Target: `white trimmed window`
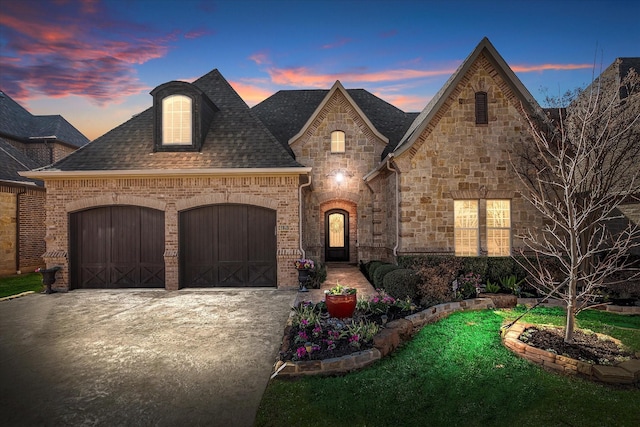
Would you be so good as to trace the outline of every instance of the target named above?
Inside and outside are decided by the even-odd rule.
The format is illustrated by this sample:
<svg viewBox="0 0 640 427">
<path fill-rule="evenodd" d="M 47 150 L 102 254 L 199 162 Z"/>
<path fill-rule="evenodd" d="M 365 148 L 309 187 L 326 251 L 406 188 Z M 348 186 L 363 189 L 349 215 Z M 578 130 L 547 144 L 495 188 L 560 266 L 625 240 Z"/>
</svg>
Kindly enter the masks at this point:
<svg viewBox="0 0 640 427">
<path fill-rule="evenodd" d="M 486 200 L 486 207 L 487 241 L 487 252 L 488 256 L 511 256 L 511 229 L 510 206 L 510 200 Z"/>
<path fill-rule="evenodd" d="M 345 153 L 345 133 L 342 131 L 333 131 L 331 134 L 331 153 Z"/>
<path fill-rule="evenodd" d="M 183 95 L 172 95 L 162 99 L 162 145 L 192 145 L 192 102 L 191 98 Z"/>
<path fill-rule="evenodd" d="M 478 208 L 478 200 L 454 200 L 454 234 L 455 256 L 477 256 L 479 252 L 479 231 Z"/>
</svg>

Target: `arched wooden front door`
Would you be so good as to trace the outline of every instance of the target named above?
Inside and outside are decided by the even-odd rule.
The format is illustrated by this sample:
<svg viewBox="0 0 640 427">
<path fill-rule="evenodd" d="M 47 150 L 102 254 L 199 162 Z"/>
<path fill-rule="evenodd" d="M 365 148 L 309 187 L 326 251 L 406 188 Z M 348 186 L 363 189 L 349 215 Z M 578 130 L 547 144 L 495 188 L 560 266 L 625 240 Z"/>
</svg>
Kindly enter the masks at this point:
<svg viewBox="0 0 640 427">
<path fill-rule="evenodd" d="M 332 261 L 349 261 L 349 212 L 339 209 L 333 209 L 325 212 L 325 259 L 327 262 Z"/>
</svg>

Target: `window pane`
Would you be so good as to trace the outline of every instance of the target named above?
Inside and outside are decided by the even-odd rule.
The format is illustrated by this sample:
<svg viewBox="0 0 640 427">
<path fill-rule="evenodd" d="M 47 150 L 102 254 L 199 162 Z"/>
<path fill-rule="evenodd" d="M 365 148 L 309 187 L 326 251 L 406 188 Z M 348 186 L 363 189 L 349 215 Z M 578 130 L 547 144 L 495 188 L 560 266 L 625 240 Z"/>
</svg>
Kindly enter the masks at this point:
<svg viewBox="0 0 640 427">
<path fill-rule="evenodd" d="M 510 230 L 502 229 L 487 229 L 487 246 L 488 256 L 510 256 Z"/>
<path fill-rule="evenodd" d="M 192 101 L 189 97 L 181 95 L 173 95 L 163 99 L 163 112 L 162 116 L 163 130 L 163 144 L 188 145 L 192 144 Z"/>
<path fill-rule="evenodd" d="M 478 223 L 478 200 L 454 200 L 454 243 L 456 256 L 477 256 L 479 251 L 478 248 L 478 238 L 479 234 Z"/>
<path fill-rule="evenodd" d="M 341 131 L 335 131 L 331 133 L 331 152 L 345 152 L 345 133 Z"/>
<path fill-rule="evenodd" d="M 509 256 L 511 253 L 510 249 L 511 239 L 510 200 L 487 200 L 487 250 L 489 256 Z"/>
<path fill-rule="evenodd" d="M 334 213 L 329 215 L 329 247 L 335 248 L 338 247 L 344 247 L 345 245 L 344 237 L 345 233 L 344 226 L 344 214 Z"/>
</svg>

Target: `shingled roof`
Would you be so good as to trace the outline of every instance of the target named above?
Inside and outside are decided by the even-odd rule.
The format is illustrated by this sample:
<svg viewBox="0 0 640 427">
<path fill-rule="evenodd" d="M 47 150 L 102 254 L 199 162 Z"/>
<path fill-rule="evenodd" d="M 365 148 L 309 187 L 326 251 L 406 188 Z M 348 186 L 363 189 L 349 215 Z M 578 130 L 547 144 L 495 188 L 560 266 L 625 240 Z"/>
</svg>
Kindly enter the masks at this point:
<svg viewBox="0 0 640 427">
<path fill-rule="evenodd" d="M 328 94 L 330 90 L 281 90 L 252 108 L 253 112 L 261 119 L 278 140 L 290 153 L 289 140 L 299 132 Z M 363 89 L 346 89 L 349 95 L 380 133 L 389 138 L 389 146 L 395 146 L 418 113 L 406 113 L 392 105 Z"/>
<path fill-rule="evenodd" d="M 39 184 L 40 182 L 32 179 L 20 176 L 17 172 L 27 171 L 35 168 L 39 166 L 35 161 L 29 158 L 23 153 L 12 145 L 4 138 L 0 137 L 0 181 Z"/>
<path fill-rule="evenodd" d="M 201 77 L 192 84 L 198 88 L 212 101 L 219 110 L 215 112 L 200 151 L 192 152 L 154 152 L 154 111 L 151 107 L 82 148 L 44 170 L 75 171 L 148 170 L 255 168 L 278 168 L 301 167 L 288 153 L 216 69 Z"/>
<path fill-rule="evenodd" d="M 0 134 L 6 137 L 27 143 L 47 137 L 55 137 L 49 139 L 64 143 L 76 147 L 82 147 L 88 143 L 89 139 L 68 122 L 61 115 L 50 115 L 34 116 L 20 105 L 4 92 L 0 91 Z"/>
</svg>

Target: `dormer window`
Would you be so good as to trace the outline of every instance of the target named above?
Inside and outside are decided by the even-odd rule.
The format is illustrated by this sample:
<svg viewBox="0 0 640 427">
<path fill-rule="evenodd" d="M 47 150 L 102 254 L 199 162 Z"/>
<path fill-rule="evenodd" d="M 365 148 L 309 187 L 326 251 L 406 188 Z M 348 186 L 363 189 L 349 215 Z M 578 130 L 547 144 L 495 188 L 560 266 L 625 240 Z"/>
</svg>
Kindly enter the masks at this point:
<svg viewBox="0 0 640 427">
<path fill-rule="evenodd" d="M 331 153 L 345 153 L 345 133 L 342 131 L 333 131 L 331 134 Z"/>
<path fill-rule="evenodd" d="M 196 86 L 185 82 L 173 81 L 157 87 L 151 93 L 154 99 L 154 151 L 199 151 L 203 144 L 214 114 L 218 110 L 205 93 Z"/>
<path fill-rule="evenodd" d="M 183 95 L 172 95 L 162 99 L 162 145 L 192 145 L 192 99 Z"/>
<path fill-rule="evenodd" d="M 476 124 L 488 124 L 488 98 L 486 92 L 475 92 L 475 114 Z"/>
</svg>

